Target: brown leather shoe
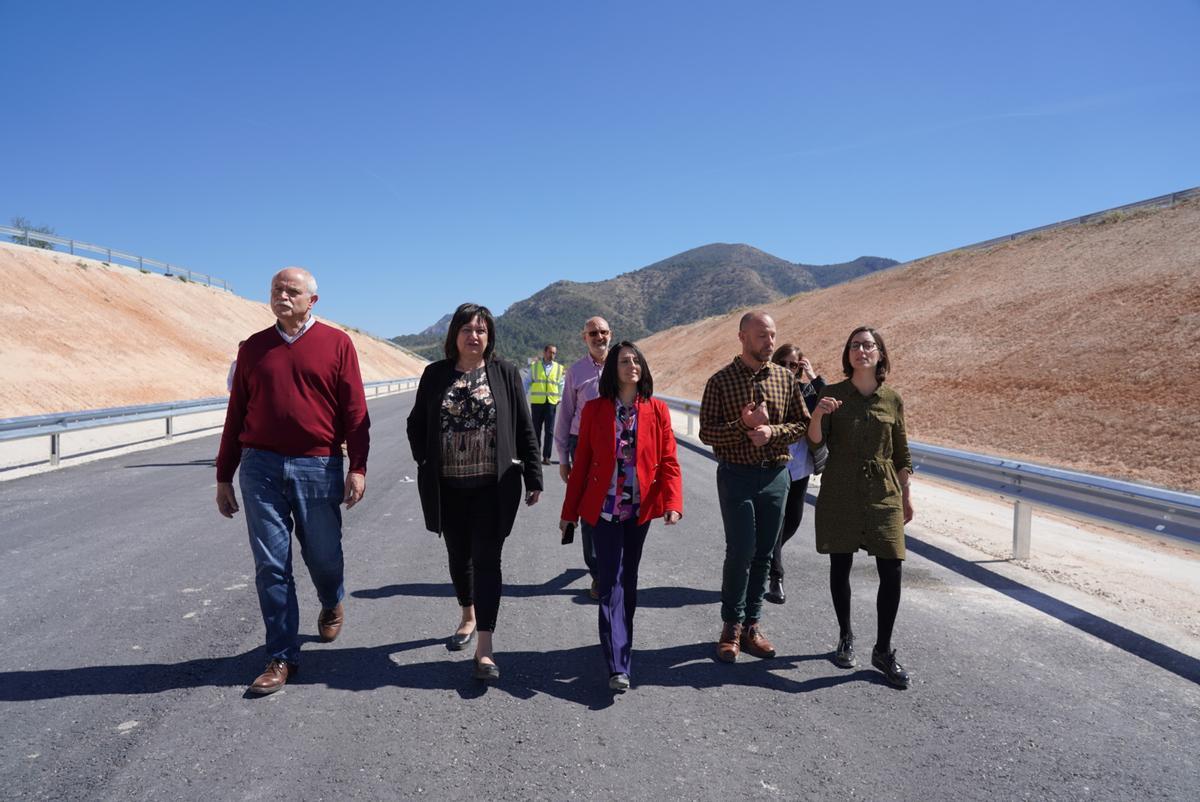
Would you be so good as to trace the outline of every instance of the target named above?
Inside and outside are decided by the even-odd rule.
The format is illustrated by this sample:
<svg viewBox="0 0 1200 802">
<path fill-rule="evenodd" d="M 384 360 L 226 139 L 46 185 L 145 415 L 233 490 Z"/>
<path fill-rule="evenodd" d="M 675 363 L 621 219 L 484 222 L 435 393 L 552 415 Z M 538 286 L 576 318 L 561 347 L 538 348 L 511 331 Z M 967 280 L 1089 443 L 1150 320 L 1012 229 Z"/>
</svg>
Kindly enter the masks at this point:
<svg viewBox="0 0 1200 802">
<path fill-rule="evenodd" d="M 726 622 L 723 627 L 721 635 L 717 645 L 717 658 L 724 662 L 732 663 L 736 662 L 740 649 L 740 642 L 742 631 L 742 624 Z"/>
<path fill-rule="evenodd" d="M 263 671 L 248 688 L 249 693 L 264 695 L 273 693 L 282 688 L 290 677 L 298 672 L 298 665 L 279 659 L 271 659 Z"/>
<path fill-rule="evenodd" d="M 759 624 L 755 622 L 744 627 L 740 636 L 740 644 L 742 651 L 760 658 L 772 658 L 776 656 L 776 650 L 772 643 L 765 637 Z"/>
<path fill-rule="evenodd" d="M 339 602 L 333 609 L 322 609 L 317 621 L 319 637 L 322 642 L 332 642 L 339 636 L 344 620 L 343 604 Z"/>
</svg>

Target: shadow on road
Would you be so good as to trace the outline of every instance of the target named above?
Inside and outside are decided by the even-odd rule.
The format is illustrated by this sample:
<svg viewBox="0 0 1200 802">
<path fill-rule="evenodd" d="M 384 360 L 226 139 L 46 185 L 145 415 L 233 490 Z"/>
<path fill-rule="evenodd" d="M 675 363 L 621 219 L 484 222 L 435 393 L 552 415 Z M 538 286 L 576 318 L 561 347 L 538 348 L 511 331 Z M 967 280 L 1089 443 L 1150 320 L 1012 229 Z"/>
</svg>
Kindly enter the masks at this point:
<svg viewBox="0 0 1200 802">
<path fill-rule="evenodd" d="M 489 686 L 472 679 L 470 654 L 407 663 L 405 653 L 425 648 L 444 646 L 443 639 L 427 638 L 373 647 L 320 647 L 304 650 L 301 670 L 288 684 L 290 690 L 318 684 L 334 690 L 367 691 L 390 687 L 455 691 L 465 700 L 500 691 L 524 700 L 542 694 L 596 710 L 612 705 L 613 696 L 607 687 L 607 671 L 599 645 L 538 652 L 497 652 L 502 678 Z M 180 689 L 211 686 L 243 690 L 261 669 L 265 659 L 260 648 L 237 655 L 172 663 L 123 665 L 0 672 L 0 701 L 17 702 L 82 696 L 155 694 Z M 708 689 L 730 686 L 761 687 L 785 693 L 806 693 L 858 680 L 880 684 L 884 679 L 875 671 L 841 672 L 830 663 L 828 673 L 799 681 L 776 673 L 809 662 L 828 662 L 831 654 L 784 655 L 768 660 L 744 659 L 735 666 L 716 662 L 712 643 L 708 642 L 634 651 L 634 687 L 684 687 Z"/>
<path fill-rule="evenodd" d="M 907 548 L 912 552 L 1035 609 L 1194 683 L 1200 684 L 1200 660 L 1126 628 L 1001 575 L 977 563 L 959 557 L 909 535 L 907 539 Z"/>
<path fill-rule="evenodd" d="M 504 583 L 503 588 L 503 597 L 570 596 L 575 603 L 583 605 L 596 604 L 587 595 L 586 584 L 574 589 L 569 586 L 588 575 L 584 569 L 567 569 L 557 576 L 541 584 L 527 585 Z M 674 586 L 639 588 L 638 595 L 638 608 L 679 608 L 692 605 L 716 604 L 721 600 L 719 590 L 704 590 Z M 453 598 L 455 594 L 449 579 L 442 583 L 412 583 L 387 585 L 377 588 L 353 591 L 350 595 L 357 598 L 380 599 L 398 596 L 413 596 L 439 598 Z"/>
<path fill-rule="evenodd" d="M 130 464 L 121 466 L 126 469 L 149 468 L 174 467 L 215 467 L 215 459 L 211 458 L 205 458 L 185 462 L 163 463 L 150 463 Z"/>
</svg>

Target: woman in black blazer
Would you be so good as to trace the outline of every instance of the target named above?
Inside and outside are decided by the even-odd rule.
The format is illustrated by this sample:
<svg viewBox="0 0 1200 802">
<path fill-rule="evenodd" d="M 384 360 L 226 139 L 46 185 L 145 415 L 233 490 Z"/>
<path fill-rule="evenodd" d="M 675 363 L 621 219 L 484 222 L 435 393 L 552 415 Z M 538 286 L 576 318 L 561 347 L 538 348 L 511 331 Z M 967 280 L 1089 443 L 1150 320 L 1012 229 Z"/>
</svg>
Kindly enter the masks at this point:
<svg viewBox="0 0 1200 802">
<path fill-rule="evenodd" d="M 418 488 L 427 530 L 442 534 L 448 553 L 450 574 L 462 612 L 460 624 L 447 643 L 452 650 L 460 650 L 476 639 L 474 677 L 485 681 L 499 679 L 492 643 L 501 592 L 501 551 L 520 506 L 523 478 L 526 505 L 536 504 L 543 486 L 539 451 L 520 375 L 515 366 L 492 356 L 495 345 L 495 321 L 488 308 L 467 302 L 456 309 L 445 340 L 446 359 L 428 365 L 422 375 L 407 425 L 408 438 L 418 469 Z"/>
</svg>

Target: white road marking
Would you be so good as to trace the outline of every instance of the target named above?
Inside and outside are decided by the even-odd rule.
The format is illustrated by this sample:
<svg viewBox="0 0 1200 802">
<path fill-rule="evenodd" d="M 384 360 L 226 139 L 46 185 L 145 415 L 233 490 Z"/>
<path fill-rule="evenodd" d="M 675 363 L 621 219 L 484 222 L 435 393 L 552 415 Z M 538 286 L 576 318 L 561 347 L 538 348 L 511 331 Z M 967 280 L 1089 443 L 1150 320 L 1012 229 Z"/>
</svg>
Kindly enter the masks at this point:
<svg viewBox="0 0 1200 802">
<path fill-rule="evenodd" d="M 122 723 L 117 726 L 117 731 L 123 733 L 128 732 L 139 726 L 139 722 L 135 720 L 131 720 Z"/>
</svg>

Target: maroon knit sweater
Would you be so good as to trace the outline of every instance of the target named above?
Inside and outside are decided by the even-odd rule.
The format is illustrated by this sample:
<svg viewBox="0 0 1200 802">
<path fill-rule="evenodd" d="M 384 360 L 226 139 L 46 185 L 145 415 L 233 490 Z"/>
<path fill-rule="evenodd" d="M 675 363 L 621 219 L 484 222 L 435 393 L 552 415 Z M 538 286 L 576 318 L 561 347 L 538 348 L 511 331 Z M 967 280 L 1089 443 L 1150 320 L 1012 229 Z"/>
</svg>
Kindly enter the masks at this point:
<svg viewBox="0 0 1200 802">
<path fill-rule="evenodd" d="M 350 471 L 365 475 L 369 444 L 369 418 L 356 350 L 348 334 L 316 321 L 293 345 L 285 342 L 274 326 L 252 335 L 239 350 L 221 443 L 216 463 L 218 482 L 231 482 L 240 461 L 243 446 L 290 456 L 326 456 L 338 453 L 343 441 L 347 444 Z"/>
</svg>

